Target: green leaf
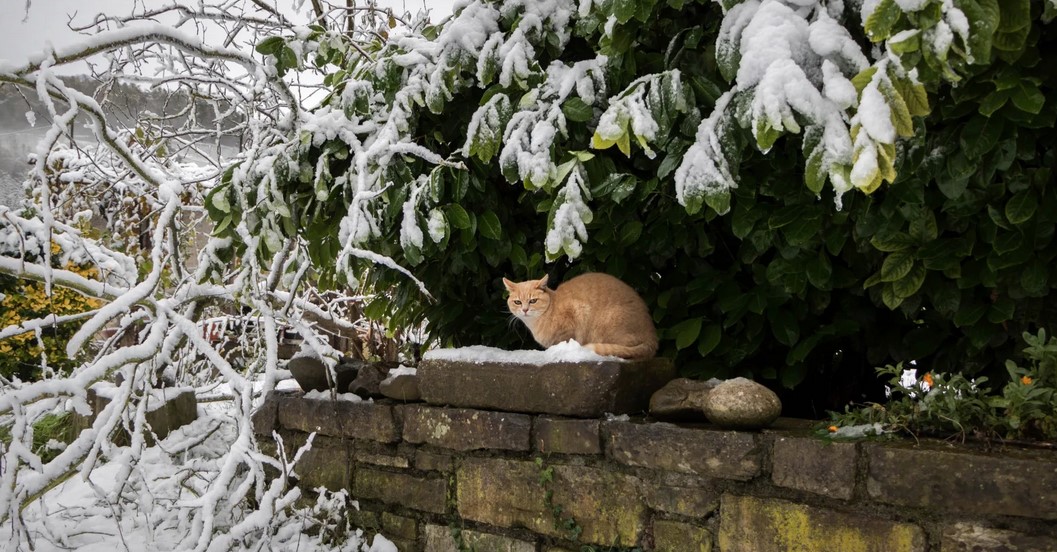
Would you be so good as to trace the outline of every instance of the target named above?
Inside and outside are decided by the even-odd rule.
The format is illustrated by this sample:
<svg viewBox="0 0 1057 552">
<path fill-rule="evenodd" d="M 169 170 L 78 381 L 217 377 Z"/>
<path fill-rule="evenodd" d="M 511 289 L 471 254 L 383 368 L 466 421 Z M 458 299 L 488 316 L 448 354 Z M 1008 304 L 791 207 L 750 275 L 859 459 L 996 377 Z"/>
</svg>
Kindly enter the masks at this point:
<svg viewBox="0 0 1057 552">
<path fill-rule="evenodd" d="M 871 245 L 879 251 L 886 252 L 893 252 L 902 251 L 914 245 L 914 241 L 908 234 L 901 232 L 893 232 L 889 233 L 875 235 L 870 241 Z"/>
<path fill-rule="evenodd" d="M 613 0 L 614 15 L 619 23 L 624 24 L 631 20 L 636 14 L 638 8 L 637 4 L 637 0 Z"/>
<path fill-rule="evenodd" d="M 874 9 L 874 10 L 866 19 L 864 26 L 868 37 L 874 42 L 880 42 L 889 38 L 896 24 L 903 12 L 894 0 L 882 0 Z"/>
<path fill-rule="evenodd" d="M 282 49 L 285 44 L 285 42 L 283 38 L 279 36 L 271 36 L 261 41 L 255 48 L 257 52 L 263 55 L 275 55 Z"/>
<path fill-rule="evenodd" d="M 896 294 L 891 283 L 886 283 L 882 289 L 882 301 L 889 310 L 894 310 L 900 306 L 905 299 Z"/>
<path fill-rule="evenodd" d="M 676 337 L 676 346 L 678 350 L 684 349 L 694 343 L 698 338 L 702 325 L 702 318 L 694 318 L 682 322 L 673 327 L 671 331 Z"/>
<path fill-rule="evenodd" d="M 1013 90 L 1011 97 L 1014 105 L 1022 111 L 1034 114 L 1040 113 L 1044 104 L 1046 98 L 1036 84 L 1021 82 L 1016 89 Z"/>
<path fill-rule="evenodd" d="M 721 341 L 722 333 L 722 327 L 717 324 L 710 324 L 704 328 L 698 340 L 698 345 L 697 349 L 698 353 L 701 357 L 705 357 L 715 349 Z"/>
<path fill-rule="evenodd" d="M 920 242 L 930 242 L 938 238 L 938 225 L 934 214 L 932 210 L 928 208 L 924 208 L 918 212 L 918 216 L 911 221 L 909 230 L 910 237 Z"/>
<path fill-rule="evenodd" d="M 963 303 L 954 318 L 954 322 L 957 327 L 962 328 L 976 324 L 986 313 L 988 309 L 988 305 L 981 303 Z"/>
<path fill-rule="evenodd" d="M 642 233 L 643 228 L 643 224 L 636 220 L 632 220 L 622 226 L 620 232 L 620 244 L 624 246 L 629 246 L 637 242 Z"/>
<path fill-rule="evenodd" d="M 895 252 L 889 255 L 882 264 L 881 273 L 881 280 L 884 282 L 893 282 L 902 278 L 908 274 L 916 263 L 912 253 L 904 250 Z"/>
<path fill-rule="evenodd" d="M 961 135 L 960 143 L 965 154 L 971 159 L 976 159 L 991 151 L 995 147 L 1002 135 L 1004 127 L 1003 119 L 997 117 L 993 118 L 980 116 L 974 116 L 965 126 Z"/>
<path fill-rule="evenodd" d="M 806 273 L 809 281 L 816 288 L 825 291 L 831 289 L 832 266 L 828 256 L 821 250 L 816 261 L 808 264 Z"/>
<path fill-rule="evenodd" d="M 470 229 L 471 223 L 469 215 L 461 205 L 457 204 L 449 204 L 447 211 L 447 217 L 453 226 L 459 229 Z"/>
<path fill-rule="evenodd" d="M 796 318 L 788 309 L 776 308 L 768 311 L 767 316 L 773 334 L 778 342 L 786 346 L 792 346 L 799 340 L 799 325 Z"/>
<path fill-rule="evenodd" d="M 1006 90 L 998 90 L 987 95 L 981 101 L 977 112 L 986 117 L 990 117 L 1007 103 L 1013 92 Z"/>
<path fill-rule="evenodd" d="M 593 110 L 592 106 L 588 104 L 578 97 L 571 97 L 561 105 L 562 111 L 568 119 L 577 122 L 585 122 L 590 121 L 593 117 Z"/>
<path fill-rule="evenodd" d="M 724 191 L 718 193 L 706 194 L 704 198 L 705 203 L 719 215 L 723 215 L 730 211 L 730 193 L 724 190 Z M 687 198 L 687 206 L 689 214 L 693 214 L 695 213 L 690 211 L 690 198 Z"/>
<path fill-rule="evenodd" d="M 1034 297 L 1043 297 L 1048 292 L 1048 277 L 1049 271 L 1045 263 L 1036 258 L 1031 261 L 1022 271 L 1020 281 L 1020 285 L 1029 296 Z"/>
<path fill-rule="evenodd" d="M 892 289 L 896 296 L 905 299 L 915 294 L 919 290 L 925 279 L 927 271 L 922 265 L 915 265 L 907 275 L 900 279 L 892 283 Z"/>
<path fill-rule="evenodd" d="M 489 210 L 484 213 L 478 220 L 479 227 L 481 235 L 489 239 L 498 240 L 502 238 L 502 228 L 498 216 L 493 211 Z"/>
<path fill-rule="evenodd" d="M 1011 224 L 1018 225 L 1022 224 L 1030 220 L 1034 215 L 1038 206 L 1038 201 L 1031 190 L 1025 190 L 1013 196 L 1007 203 L 1005 207 L 1005 215 Z"/>
</svg>

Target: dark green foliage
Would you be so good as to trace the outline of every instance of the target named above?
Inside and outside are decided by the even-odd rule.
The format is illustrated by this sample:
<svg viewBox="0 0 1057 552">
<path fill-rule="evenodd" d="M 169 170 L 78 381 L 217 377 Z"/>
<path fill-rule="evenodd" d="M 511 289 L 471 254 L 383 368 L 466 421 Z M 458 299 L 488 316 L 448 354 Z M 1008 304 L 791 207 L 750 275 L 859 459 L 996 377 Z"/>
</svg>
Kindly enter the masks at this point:
<svg viewBox="0 0 1057 552">
<path fill-rule="evenodd" d="M 820 405 L 832 407 L 862 396 L 876 365 L 913 360 L 935 372 L 976 374 L 1016 354 L 1014 337 L 1027 330 L 1051 326 L 1057 314 L 1052 296 L 1057 193 L 1053 185 L 1057 83 L 1054 65 L 1041 60 L 1057 46 L 1057 31 L 1037 18 L 1041 4 L 1020 2 L 1001 7 L 1001 23 L 986 12 L 969 16 L 973 25 L 990 30 L 974 34 L 977 65 L 931 58 L 912 44 L 902 44 L 906 62 L 922 71 L 928 98 L 918 89 L 901 89 L 900 135 L 913 134 L 896 148 L 895 182 L 869 195 L 849 191 L 839 211 L 819 165 L 818 136 L 733 129 L 725 137 L 723 154 L 735 162 L 739 186 L 732 195 L 701 197 L 679 204 L 672 179 L 701 122 L 729 84 L 717 65 L 714 45 L 723 13 L 714 2 L 626 2 L 615 0 L 577 20 L 566 48 L 546 32 L 537 38 L 539 67 L 608 55 L 607 91 L 615 95 L 639 77 L 679 69 L 682 95 L 668 93 L 652 111 L 661 128 L 649 145 L 626 134 L 609 142 L 594 135 L 597 116 L 607 105 L 572 97 L 561 104 L 569 135 L 556 144 L 593 148 L 590 153 L 552 149 L 555 165 L 580 163 L 590 196 L 589 238 L 567 275 L 600 270 L 620 277 L 641 293 L 654 314 L 661 337 L 661 355 L 673 357 L 686 376 L 757 377 L 791 388 L 808 381 Z M 447 94 L 425 95 L 411 117 L 418 143 L 466 167 L 435 167 L 410 156 L 393 156 L 387 169 L 394 182 L 406 183 L 431 170 L 425 205 L 443 215 L 447 231 L 438 244 L 426 237 L 421 248 L 400 243 L 400 225 L 409 187 L 392 186 L 375 205 L 379 232 L 366 245 L 408 267 L 436 299 L 429 302 L 404 275 L 385 269 L 367 271 L 367 284 L 381 293 L 366 312 L 400 327 L 426 322 L 430 335 L 444 345 L 532 346 L 527 330 L 508 323 L 500 277 L 524 280 L 550 272 L 543 240 L 557 207 L 561 178 L 528 183 L 498 161 L 502 136 L 477 136 L 466 159 L 461 153 L 472 114 L 491 101 L 504 125 L 532 83 L 475 85 L 472 62 L 445 76 Z M 300 173 L 283 175 L 280 185 L 294 212 L 283 222 L 283 233 L 306 237 L 319 267 L 331 266 L 339 250 L 337 224 L 352 198 L 327 180 L 350 167 L 339 142 L 301 148 Z M 931 8 L 911 16 L 880 10 L 868 27 L 883 34 L 935 24 Z M 370 75 L 375 87 L 389 99 L 402 81 L 401 68 L 384 63 Z M 853 14 L 846 25 L 865 44 L 868 39 Z M 611 35 L 601 33 L 609 14 L 618 20 Z M 324 155 L 327 176 L 312 172 Z M 1032 9 L 1030 22 L 1022 24 L 1022 9 Z M 972 2 L 981 11 L 994 2 Z M 518 23 L 505 19 L 505 32 Z"/>
</svg>

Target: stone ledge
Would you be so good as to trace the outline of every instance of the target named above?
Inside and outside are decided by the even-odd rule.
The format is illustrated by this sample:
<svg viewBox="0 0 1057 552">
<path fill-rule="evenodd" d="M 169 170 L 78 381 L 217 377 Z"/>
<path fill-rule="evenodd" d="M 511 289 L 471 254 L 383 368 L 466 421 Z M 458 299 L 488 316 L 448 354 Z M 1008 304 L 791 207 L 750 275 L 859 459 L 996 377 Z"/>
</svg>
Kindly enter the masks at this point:
<svg viewBox="0 0 1057 552">
<path fill-rule="evenodd" d="M 601 454 L 602 450 L 600 440 L 600 421 L 593 420 L 550 418 L 541 416 L 536 418 L 534 426 L 534 440 L 535 450 L 544 453 L 591 455 Z"/>
<path fill-rule="evenodd" d="M 666 423 L 607 422 L 602 424 L 607 456 L 620 464 L 674 472 L 739 480 L 749 480 L 761 473 L 762 455 L 754 435 L 749 433 L 695 428 L 685 428 Z"/>
<path fill-rule="evenodd" d="M 938 449 L 931 446 L 883 445 L 869 445 L 866 449 L 869 462 L 867 489 L 869 497 L 888 504 L 934 509 L 979 515 L 1008 515 L 1057 521 L 1057 458 L 1052 453 L 1038 454 L 1008 451 L 999 457 L 969 452 Z"/>
<path fill-rule="evenodd" d="M 773 444 L 772 465 L 772 480 L 775 485 L 800 490 L 849 501 L 853 495 L 855 485 L 857 452 L 855 443 L 843 442 L 828 442 L 816 438 L 775 436 Z"/>
<path fill-rule="evenodd" d="M 430 404 L 504 411 L 598 418 L 607 413 L 637 413 L 647 411 L 650 395 L 674 377 L 675 370 L 670 360 L 659 358 L 646 361 L 628 362 L 618 361 L 572 362 L 537 365 L 490 362 L 474 363 L 434 359 L 421 361 L 418 369 L 419 385 L 423 400 Z"/>
</svg>

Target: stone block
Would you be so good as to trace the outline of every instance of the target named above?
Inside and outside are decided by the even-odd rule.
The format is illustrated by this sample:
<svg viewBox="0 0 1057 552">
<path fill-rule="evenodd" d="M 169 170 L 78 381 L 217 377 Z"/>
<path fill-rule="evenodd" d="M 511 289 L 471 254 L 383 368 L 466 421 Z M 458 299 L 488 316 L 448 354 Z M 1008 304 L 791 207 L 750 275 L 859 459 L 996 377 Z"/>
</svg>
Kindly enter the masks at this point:
<svg viewBox="0 0 1057 552">
<path fill-rule="evenodd" d="M 1057 552 L 1057 537 L 1034 536 L 1007 530 L 990 528 L 970 523 L 957 523 L 946 527 L 943 532 L 940 552 Z"/>
<path fill-rule="evenodd" d="M 330 400 L 308 399 L 297 396 L 280 398 L 278 406 L 278 424 L 283 428 L 299 430 L 307 433 L 316 432 L 322 435 L 370 440 L 385 443 L 394 443 L 400 441 L 400 430 L 391 406 L 367 402 L 355 402 L 343 400 Z"/>
<path fill-rule="evenodd" d="M 654 525 L 654 551 L 659 552 L 712 552 L 712 534 L 708 529 L 690 524 L 666 520 L 655 520 Z"/>
<path fill-rule="evenodd" d="M 411 466 L 408 458 L 397 455 L 384 454 L 366 451 L 357 449 L 354 454 L 354 457 L 357 462 L 395 468 L 407 468 Z"/>
<path fill-rule="evenodd" d="M 718 543 L 720 552 L 786 552 L 792 550 L 806 551 L 859 552 L 926 552 L 927 540 L 924 531 L 916 525 L 816 508 L 784 500 L 759 498 L 726 494 L 722 497 Z"/>
<path fill-rule="evenodd" d="M 414 467 L 419 470 L 426 471 L 438 471 L 444 473 L 449 473 L 454 470 L 453 457 L 448 454 L 438 453 L 422 450 L 416 450 L 414 460 Z"/>
<path fill-rule="evenodd" d="M 472 362 L 431 359 L 422 361 L 418 367 L 419 385 L 423 400 L 431 404 L 515 412 L 538 413 L 580 417 L 597 418 L 606 413 L 620 414 L 646 412 L 652 394 L 675 376 L 675 370 L 669 359 L 657 358 L 652 360 L 631 362 L 621 361 L 567 362 L 538 365 L 495 362 Z"/>
<path fill-rule="evenodd" d="M 410 509 L 439 514 L 444 513 L 446 508 L 447 485 L 445 479 L 425 478 L 404 473 L 383 471 L 369 468 L 360 468 L 356 472 L 353 484 L 353 494 L 357 499 L 370 500 L 378 500 L 388 504 L 402 506 Z"/>
<path fill-rule="evenodd" d="M 561 465 L 539 466 L 535 462 L 488 458 L 469 458 L 462 461 L 457 470 L 457 501 L 459 514 L 465 519 L 505 528 L 522 527 L 537 533 L 560 538 L 571 538 L 569 532 L 555 523 L 555 514 L 546 505 L 545 496 L 548 489 L 553 491 L 552 503 L 562 507 L 562 520 L 572 518 L 582 530 L 578 541 L 587 544 L 633 546 L 638 543 L 646 527 L 646 509 L 641 498 L 641 481 L 633 476 L 586 466 Z M 552 480 L 545 485 L 541 484 L 542 469 L 552 469 Z"/>
<path fill-rule="evenodd" d="M 401 406 L 404 419 L 404 441 L 415 444 L 427 444 L 460 451 L 483 449 L 522 451 L 530 450 L 531 417 L 521 414 L 464 409 L 444 408 L 415 405 Z"/>
<path fill-rule="evenodd" d="M 814 438 L 804 437 L 786 437 L 776 436 L 773 445 L 772 481 L 776 485 L 845 500 L 852 499 L 855 483 L 857 450 L 855 443 L 841 442 L 829 442 Z"/>
<path fill-rule="evenodd" d="M 620 464 L 675 472 L 737 480 L 750 480 L 761 472 L 761 450 L 752 434 L 717 430 L 679 427 L 668 423 L 653 423 L 607 422 L 602 424 L 607 456 Z"/>
<path fill-rule="evenodd" d="M 645 482 L 643 498 L 648 506 L 655 511 L 692 518 L 705 518 L 718 508 L 720 495 L 711 484 L 703 481 L 698 485 L 672 484 L 661 482 Z"/>
<path fill-rule="evenodd" d="M 278 408 L 279 398 L 276 392 L 274 391 L 267 395 L 263 401 L 251 415 L 251 421 L 254 433 L 255 435 L 270 436 L 274 430 L 278 428 Z"/>
<path fill-rule="evenodd" d="M 387 512 L 382 512 L 381 519 L 382 533 L 391 538 L 414 541 L 417 539 L 418 523 L 415 519 L 397 515 Z"/>
<path fill-rule="evenodd" d="M 891 446 L 871 445 L 866 448 L 869 464 L 867 491 L 870 497 L 885 503 L 901 506 L 922 507 L 937 512 L 952 512 L 979 515 L 1008 515 L 1050 520 L 1057 520 L 1057 457 L 1046 451 L 1029 452 L 1007 449 L 999 456 L 940 449 L 933 446 Z"/>
<path fill-rule="evenodd" d="M 572 454 L 589 455 L 601 454 L 600 431 L 600 422 L 596 420 L 566 419 L 540 417 L 535 420 L 534 443 L 537 451 L 544 453 Z"/>
<path fill-rule="evenodd" d="M 350 488 L 351 476 L 353 468 L 352 455 L 348 447 L 339 441 L 316 436 L 310 449 L 304 452 L 294 468 L 301 489 L 313 489 L 321 486 L 333 491 Z M 287 453 L 291 458 L 295 453 L 297 443 L 286 442 L 287 448 Z"/>
<path fill-rule="evenodd" d="M 504 536 L 469 530 L 460 530 L 460 535 L 464 544 L 468 549 L 483 552 L 535 552 L 536 548 L 533 543 Z M 425 552 L 459 552 L 459 548 L 450 527 L 438 525 L 427 525 L 425 529 Z"/>
</svg>

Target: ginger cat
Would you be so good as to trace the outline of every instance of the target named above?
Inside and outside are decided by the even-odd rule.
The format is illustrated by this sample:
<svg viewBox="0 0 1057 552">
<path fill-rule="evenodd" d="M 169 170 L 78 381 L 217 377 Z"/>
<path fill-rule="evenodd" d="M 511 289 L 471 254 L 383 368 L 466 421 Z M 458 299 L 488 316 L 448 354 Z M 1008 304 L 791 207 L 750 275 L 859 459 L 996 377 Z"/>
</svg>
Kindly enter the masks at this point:
<svg viewBox="0 0 1057 552">
<path fill-rule="evenodd" d="M 503 282 L 510 294 L 507 301 L 510 312 L 527 326 L 538 343 L 546 348 L 571 339 L 601 355 L 615 356 L 628 359 L 648 359 L 655 355 L 658 344 L 657 334 L 646 304 L 632 288 L 617 278 L 603 273 L 586 273 L 562 283 L 556 291 L 547 288 L 548 275 L 541 279 L 515 283 L 503 277 Z"/>
</svg>

